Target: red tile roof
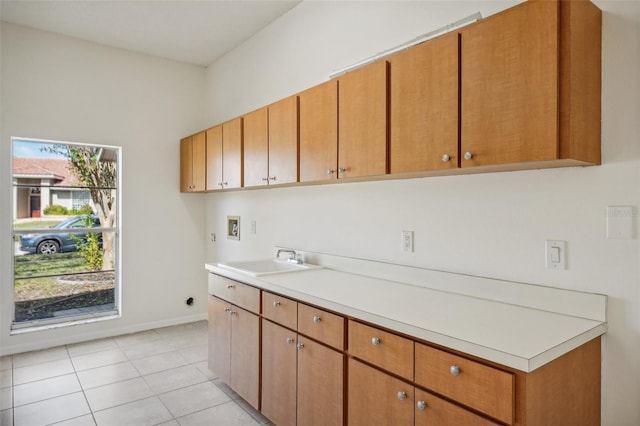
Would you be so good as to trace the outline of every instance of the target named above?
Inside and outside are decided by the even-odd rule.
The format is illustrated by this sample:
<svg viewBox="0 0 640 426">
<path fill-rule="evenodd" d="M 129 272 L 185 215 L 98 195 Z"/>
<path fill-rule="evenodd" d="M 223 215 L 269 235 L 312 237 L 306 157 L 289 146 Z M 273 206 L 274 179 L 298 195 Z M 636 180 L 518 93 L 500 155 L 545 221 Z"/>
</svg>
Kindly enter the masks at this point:
<svg viewBox="0 0 640 426">
<path fill-rule="evenodd" d="M 68 160 L 64 159 L 19 158 L 13 158 L 13 175 L 19 175 L 26 178 L 50 178 L 55 179 L 54 186 L 74 186 L 78 182 L 74 175 L 69 171 L 68 164 Z"/>
</svg>

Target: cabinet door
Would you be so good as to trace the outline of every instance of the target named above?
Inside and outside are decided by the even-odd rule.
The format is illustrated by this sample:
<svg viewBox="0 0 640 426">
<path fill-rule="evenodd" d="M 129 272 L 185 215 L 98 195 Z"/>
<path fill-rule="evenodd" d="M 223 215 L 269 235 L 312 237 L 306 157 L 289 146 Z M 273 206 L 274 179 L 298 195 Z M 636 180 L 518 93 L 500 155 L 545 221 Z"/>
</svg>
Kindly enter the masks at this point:
<svg viewBox="0 0 640 426">
<path fill-rule="evenodd" d="M 223 164 L 223 178 L 222 182 L 224 188 L 238 188 L 242 187 L 243 168 L 242 165 L 243 129 L 242 117 L 222 124 L 223 129 L 222 140 Z"/>
<path fill-rule="evenodd" d="M 180 145 L 180 192 L 191 192 L 192 180 L 192 143 L 193 137 L 191 136 L 181 140 Z"/>
<path fill-rule="evenodd" d="M 297 340 L 299 344 L 298 357 L 298 425 L 317 425 L 338 426 L 343 424 L 344 414 L 343 396 L 344 382 L 344 355 L 300 335 Z"/>
<path fill-rule="evenodd" d="M 181 192 L 196 192 L 205 190 L 206 182 L 206 140 L 205 131 L 198 134 L 182 139 L 180 144 L 181 184 Z"/>
<path fill-rule="evenodd" d="M 450 33 L 398 53 L 389 58 L 390 68 L 390 173 L 416 172 L 458 167 L 458 49 L 458 33 Z"/>
<path fill-rule="evenodd" d="M 268 131 L 268 123 L 267 119 L 268 115 L 267 108 L 265 107 L 248 114 L 243 118 L 244 126 L 244 151 L 243 155 L 244 167 L 244 187 L 266 185 L 268 181 Z"/>
<path fill-rule="evenodd" d="M 208 343 L 209 354 L 208 355 L 208 368 L 220 378 L 225 383 L 230 384 L 231 329 L 230 324 L 230 313 L 231 305 L 213 296 L 208 296 L 208 316 L 209 320 L 208 325 L 209 330 Z"/>
<path fill-rule="evenodd" d="M 333 80 L 314 87 L 304 92 L 299 95 L 300 123 L 300 182 L 306 182 L 337 179 L 338 135 L 338 104 L 337 81 Z"/>
<path fill-rule="evenodd" d="M 258 410 L 259 407 L 259 346 L 260 342 L 259 333 L 259 317 L 256 315 L 237 307 L 233 306 L 231 313 L 231 348 L 230 371 L 230 386 L 251 405 Z"/>
<path fill-rule="evenodd" d="M 430 426 L 434 425 L 443 426 L 458 426 L 462 425 L 469 426 L 497 426 L 498 424 L 479 416 L 456 405 L 446 401 L 420 389 L 415 389 L 416 408 L 415 415 L 415 426 Z"/>
<path fill-rule="evenodd" d="M 193 187 L 192 191 L 204 191 L 206 186 L 206 136 L 205 132 L 200 132 L 193 136 L 192 145 L 192 183 Z"/>
<path fill-rule="evenodd" d="M 216 126 L 207 130 L 206 131 L 206 139 L 207 177 L 206 190 L 216 190 L 223 189 L 222 183 L 223 183 L 223 126 Z"/>
<path fill-rule="evenodd" d="M 298 182 L 298 104 L 297 95 L 284 99 L 268 107 L 268 154 L 269 162 L 268 171 L 270 184 L 278 184 Z"/>
<path fill-rule="evenodd" d="M 412 426 L 414 421 L 414 390 L 413 386 L 353 359 L 349 359 L 348 398 L 348 426 L 385 426 L 389 425 L 400 426 Z"/>
<path fill-rule="evenodd" d="M 534 1 L 523 3 L 461 31 L 461 139 L 462 167 L 557 159 L 558 152 L 558 2 Z"/>
<path fill-rule="evenodd" d="M 263 414 L 278 426 L 296 426 L 296 376 L 297 368 L 296 333 L 263 319 L 262 324 L 262 399 L 261 410 Z"/>
<path fill-rule="evenodd" d="M 379 61 L 348 73 L 340 77 L 338 82 L 339 92 L 339 135 L 338 164 L 339 170 L 345 169 L 338 177 L 356 177 L 386 174 L 387 170 L 387 61 Z"/>
</svg>

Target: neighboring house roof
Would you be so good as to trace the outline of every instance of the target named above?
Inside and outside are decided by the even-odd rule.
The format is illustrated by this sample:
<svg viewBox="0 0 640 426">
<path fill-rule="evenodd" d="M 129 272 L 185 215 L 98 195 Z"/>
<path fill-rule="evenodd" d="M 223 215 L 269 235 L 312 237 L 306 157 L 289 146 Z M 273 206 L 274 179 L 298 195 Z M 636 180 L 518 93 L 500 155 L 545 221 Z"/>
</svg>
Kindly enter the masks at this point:
<svg viewBox="0 0 640 426">
<path fill-rule="evenodd" d="M 68 160 L 64 159 L 21 158 L 13 158 L 13 177 L 17 178 L 44 179 L 51 179 L 54 186 L 77 186 L 78 182 L 76 178 L 69 170 L 69 165 Z"/>
</svg>

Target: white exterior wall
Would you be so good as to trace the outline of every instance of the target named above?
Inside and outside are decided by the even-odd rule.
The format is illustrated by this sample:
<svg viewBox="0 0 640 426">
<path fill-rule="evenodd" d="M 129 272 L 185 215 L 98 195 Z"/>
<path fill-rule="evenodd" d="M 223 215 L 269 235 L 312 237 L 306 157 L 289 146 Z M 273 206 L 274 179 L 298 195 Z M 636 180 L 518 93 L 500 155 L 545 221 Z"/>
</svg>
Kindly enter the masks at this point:
<svg viewBox="0 0 640 426">
<path fill-rule="evenodd" d="M 217 243 L 207 242 L 207 261 L 272 257 L 275 245 L 361 258 L 606 294 L 609 298 L 609 330 L 603 339 L 602 424 L 608 426 L 637 426 L 640 422 L 640 255 L 637 230 L 640 195 L 640 3 L 633 1 L 594 1 L 604 11 L 603 20 L 602 166 L 502 173 L 247 191 L 206 195 L 207 234 L 217 233 Z M 260 33 L 207 68 L 206 89 L 207 126 L 214 125 L 327 80 L 329 73 L 481 10 L 484 17 L 518 2 L 482 1 L 303 2 Z M 623 240 L 606 239 L 606 207 L 633 206 L 635 238 Z M 547 270 L 544 265 L 544 242 L 547 238 L 568 241 L 567 271 Z M 226 215 L 241 215 L 241 241 L 224 238 Z M 401 230 L 414 230 L 414 253 L 401 252 Z M 251 233 L 251 221 L 256 221 L 256 234 Z"/>
<path fill-rule="evenodd" d="M 206 318 L 206 274 L 204 270 L 204 197 L 179 193 L 179 139 L 204 127 L 202 108 L 205 72 L 204 68 L 111 48 L 75 39 L 10 24 L 2 23 L 1 48 L 0 221 L 0 260 L 2 265 L 11 265 L 13 247 L 9 234 L 12 219 L 11 152 L 11 137 L 18 137 L 122 146 L 122 318 L 105 322 L 11 336 L 9 332 L 12 316 L 11 292 L 11 268 L 0 267 L 0 354 L 20 352 Z M 185 305 L 185 298 L 195 297 L 195 307 Z"/>
</svg>

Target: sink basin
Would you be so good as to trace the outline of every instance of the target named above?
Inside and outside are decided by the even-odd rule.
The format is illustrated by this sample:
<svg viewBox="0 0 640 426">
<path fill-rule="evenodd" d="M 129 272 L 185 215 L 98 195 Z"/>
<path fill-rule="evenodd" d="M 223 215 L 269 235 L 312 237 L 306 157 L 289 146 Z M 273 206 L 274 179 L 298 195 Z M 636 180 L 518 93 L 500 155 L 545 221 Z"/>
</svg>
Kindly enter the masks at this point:
<svg viewBox="0 0 640 426">
<path fill-rule="evenodd" d="M 278 259 L 265 259 L 267 260 L 244 261 L 236 262 L 220 263 L 217 265 L 221 268 L 257 277 L 266 275 L 301 271 L 322 268 L 321 266 L 309 264 L 297 264 Z"/>
</svg>

